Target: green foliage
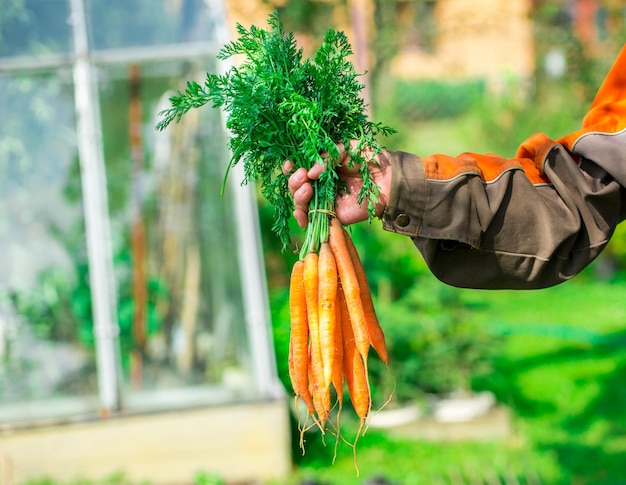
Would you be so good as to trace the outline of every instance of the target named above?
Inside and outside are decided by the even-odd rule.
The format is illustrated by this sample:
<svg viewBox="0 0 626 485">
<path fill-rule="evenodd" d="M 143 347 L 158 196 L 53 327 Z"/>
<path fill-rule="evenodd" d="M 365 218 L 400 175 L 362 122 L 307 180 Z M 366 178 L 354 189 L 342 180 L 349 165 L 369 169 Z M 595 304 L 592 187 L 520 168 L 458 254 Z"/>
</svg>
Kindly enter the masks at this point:
<svg viewBox="0 0 626 485">
<path fill-rule="evenodd" d="M 322 38 L 328 27 L 328 19 L 332 17 L 335 6 L 334 2 L 322 2 L 315 0 L 300 0 L 295 2 L 276 2 L 275 0 L 263 0 L 264 3 L 269 4 L 273 6 L 277 3 L 283 4 L 275 7 L 285 26 L 294 31 L 299 32 L 304 32 L 316 38 Z"/>
<path fill-rule="evenodd" d="M 431 277 L 423 276 L 402 298 L 378 307 L 379 316 L 384 326 L 393 377 L 379 365 L 371 365 L 371 375 L 372 389 L 382 391 L 374 395 L 380 404 L 393 388 L 395 380 L 395 398 L 400 402 L 415 400 L 425 394 L 447 395 L 454 392 L 471 390 L 472 379 L 491 371 L 490 360 L 497 340 L 486 332 L 484 328 L 469 320 L 469 309 L 465 308 L 454 289 L 439 283 Z"/>
<path fill-rule="evenodd" d="M 576 83 L 560 82 L 545 86 L 540 91 L 524 96 L 524 86 L 517 82 L 510 82 L 501 93 L 490 95 L 475 113 L 480 136 L 485 139 L 492 151 L 508 156 L 514 156 L 519 145 L 528 137 L 537 132 L 542 132 L 555 139 L 577 130 L 588 106 L 588 101 L 580 98 Z"/>
<path fill-rule="evenodd" d="M 269 17 L 267 30 L 252 26 L 248 29 L 237 25 L 239 38 L 222 48 L 217 57 L 223 61 L 239 54 L 245 58 L 241 65 L 231 67 L 224 75 L 208 74 L 203 87 L 194 81 L 189 82 L 186 89 L 171 98 L 172 107 L 164 111 L 156 128 L 163 129 L 173 121 L 177 121 L 191 109 L 198 108 L 210 102 L 228 114 L 227 126 L 231 134 L 229 145 L 232 155 L 229 167 L 241 162 L 244 168 L 244 183 L 259 180 L 262 194 L 275 210 L 274 230 L 285 247 L 290 241 L 289 225 L 293 204 L 287 185 L 288 177 L 282 173 L 282 164 L 288 159 L 297 167 L 311 168 L 315 163 L 322 163 L 332 169 L 340 163 L 336 142 L 343 142 L 347 147 L 351 138 L 359 141 L 352 157 L 352 163 L 364 162 L 360 153 L 362 147 L 371 146 L 377 153 L 381 148 L 375 139 L 378 134 L 387 135 L 393 131 L 388 127 L 368 121 L 363 100 L 360 96 L 362 85 L 349 59 L 352 52 L 345 34 L 329 29 L 313 59 L 305 58 L 292 33 L 286 34 L 276 12 Z M 327 170 L 315 185 L 315 195 L 311 207 L 313 215 L 303 252 L 316 249 L 320 241 L 326 239 L 328 216 L 315 210 L 332 210 L 337 191 L 343 189 L 334 170 Z M 363 186 L 358 199 L 367 202 L 372 216 L 379 192 L 369 175 L 368 164 L 362 166 Z"/>
<path fill-rule="evenodd" d="M 78 477 L 61 482 L 49 477 L 44 477 L 24 482 L 23 485 L 150 485 L 150 482 L 143 481 L 139 481 L 129 478 L 127 472 L 119 470 L 98 479 L 89 479 L 81 477 Z M 210 485 L 222 485 L 218 482 L 216 483 L 210 483 Z"/>
<path fill-rule="evenodd" d="M 475 300 L 480 299 L 486 306 L 473 317 L 482 320 L 492 333 L 508 333 L 494 360 L 495 372 L 476 384 L 495 391 L 499 400 L 510 405 L 522 421 L 529 441 L 537 451 L 551 450 L 559 465 L 560 483 L 619 483 L 623 477 L 623 457 L 626 450 L 624 431 L 626 395 L 621 384 L 626 366 L 623 349 L 625 311 L 623 303 L 624 281 L 604 283 L 585 278 L 578 278 L 568 283 L 537 292 L 501 292 L 496 295 L 488 293 L 462 292 Z"/>
<path fill-rule="evenodd" d="M 485 84 L 483 80 L 444 81 L 438 80 L 414 80 L 412 81 L 396 81 L 393 93 L 393 106 L 399 116 L 409 122 L 455 117 L 477 106 L 485 94 Z"/>
<path fill-rule="evenodd" d="M 597 270 L 593 276 L 605 279 L 624 278 L 624 274 L 626 270 L 626 224 L 619 224 L 607 246 L 599 258 L 599 264 L 596 266 Z"/>
<path fill-rule="evenodd" d="M 5 296 L 11 303 L 15 310 L 32 328 L 36 336 L 42 339 L 53 341 L 76 342 L 87 348 L 93 349 L 95 344 L 93 329 L 92 304 L 88 265 L 84 254 L 74 252 L 74 272 L 54 268 L 42 271 L 38 276 L 38 280 L 31 290 L 13 291 Z M 117 319 L 120 329 L 120 344 L 122 353 L 126 358 L 134 347 L 132 331 L 134 308 L 130 254 L 126 245 L 115 255 L 114 261 L 115 269 L 119 277 L 117 286 L 119 297 L 117 312 Z M 150 336 L 162 327 L 162 317 L 157 309 L 160 303 L 168 298 L 168 293 L 164 283 L 153 276 L 147 278 L 148 303 L 147 308 L 147 331 Z M 130 365 L 125 359 L 124 365 Z"/>
<path fill-rule="evenodd" d="M 331 466 L 327 465 L 334 455 L 334 442 L 316 446 L 314 440 L 307 444 L 307 453 L 299 459 L 299 465 L 288 480 L 269 482 L 273 485 L 319 484 L 332 485 L 356 485 L 373 484 L 416 485 L 449 484 L 544 483 L 557 484 L 559 475 L 558 466 L 552 454 L 528 449 L 524 444 L 518 444 L 513 440 L 450 441 L 438 442 L 425 440 L 409 435 L 401 435 L 370 429 L 359 440 L 356 458 L 360 474 L 355 473 L 353 450 L 341 443 L 335 460 Z"/>
<path fill-rule="evenodd" d="M 37 275 L 37 281 L 33 291 L 14 291 L 8 296 L 16 312 L 28 321 L 37 337 L 44 340 L 73 342 L 78 341 L 93 345 L 93 334 L 91 316 L 91 300 L 88 282 L 87 265 L 79 262 L 76 266 L 76 274 L 68 274 L 66 270 L 56 269 L 46 270 Z"/>
<path fill-rule="evenodd" d="M 225 485 L 226 482 L 221 477 L 219 474 L 203 472 L 199 472 L 195 475 L 193 485 Z"/>
<path fill-rule="evenodd" d="M 120 345 L 124 368 L 128 370 L 129 364 L 128 358 L 131 351 L 137 347 L 133 336 L 133 323 L 136 304 L 133 293 L 133 282 L 132 257 L 128 243 L 120 248 L 114 259 L 115 270 L 119 276 L 117 283 L 118 294 L 117 321 L 120 328 Z M 148 274 L 145 281 L 147 294 L 146 313 L 146 334 L 148 338 L 163 330 L 164 318 L 159 308 L 165 302 L 169 301 L 169 292 L 166 284 L 163 280 L 152 274 Z"/>
</svg>

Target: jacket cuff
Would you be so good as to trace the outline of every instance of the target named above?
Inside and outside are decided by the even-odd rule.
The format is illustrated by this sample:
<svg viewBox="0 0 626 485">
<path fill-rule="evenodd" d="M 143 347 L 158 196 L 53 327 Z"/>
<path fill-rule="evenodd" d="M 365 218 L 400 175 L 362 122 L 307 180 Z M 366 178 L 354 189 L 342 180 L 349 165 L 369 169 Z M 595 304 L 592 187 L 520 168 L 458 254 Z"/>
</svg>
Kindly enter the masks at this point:
<svg viewBox="0 0 626 485">
<path fill-rule="evenodd" d="M 415 155 L 403 152 L 397 152 L 389 151 L 392 167 L 392 178 L 388 204 L 381 217 L 383 226 L 385 230 L 409 236 L 417 236 L 425 209 L 427 196 L 425 171 L 420 158 Z"/>
</svg>

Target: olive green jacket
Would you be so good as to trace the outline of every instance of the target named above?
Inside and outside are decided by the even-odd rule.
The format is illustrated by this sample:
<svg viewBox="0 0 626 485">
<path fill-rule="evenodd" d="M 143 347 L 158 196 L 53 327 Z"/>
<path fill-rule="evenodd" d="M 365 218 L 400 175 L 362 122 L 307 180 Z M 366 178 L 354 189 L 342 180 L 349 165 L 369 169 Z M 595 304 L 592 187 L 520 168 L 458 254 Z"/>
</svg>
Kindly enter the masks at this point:
<svg viewBox="0 0 626 485">
<path fill-rule="evenodd" d="M 474 288 L 543 288 L 570 279 L 588 265 L 605 247 L 616 227 L 626 216 L 626 46 L 605 79 L 578 131 L 554 140 L 543 134 L 534 134 L 520 146 L 514 159 L 491 154 L 464 153 L 458 156 L 434 155 L 423 157 L 401 152 L 391 152 L 393 178 L 389 202 L 382 217 L 384 229 L 411 237 L 432 271 L 439 279 L 454 286 Z"/>
</svg>

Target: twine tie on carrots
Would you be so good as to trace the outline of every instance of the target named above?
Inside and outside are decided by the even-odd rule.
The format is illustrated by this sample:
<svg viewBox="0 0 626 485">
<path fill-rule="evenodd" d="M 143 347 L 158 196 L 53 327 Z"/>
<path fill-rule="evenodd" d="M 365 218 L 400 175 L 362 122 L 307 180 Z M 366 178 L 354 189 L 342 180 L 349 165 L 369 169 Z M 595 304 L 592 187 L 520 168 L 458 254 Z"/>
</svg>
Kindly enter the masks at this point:
<svg viewBox="0 0 626 485">
<path fill-rule="evenodd" d="M 331 210 L 323 209 L 319 208 L 321 209 L 313 209 L 308 211 L 309 216 L 314 213 L 317 212 L 321 213 L 325 213 L 331 216 L 332 218 L 336 218 L 337 216 L 335 212 Z"/>
</svg>

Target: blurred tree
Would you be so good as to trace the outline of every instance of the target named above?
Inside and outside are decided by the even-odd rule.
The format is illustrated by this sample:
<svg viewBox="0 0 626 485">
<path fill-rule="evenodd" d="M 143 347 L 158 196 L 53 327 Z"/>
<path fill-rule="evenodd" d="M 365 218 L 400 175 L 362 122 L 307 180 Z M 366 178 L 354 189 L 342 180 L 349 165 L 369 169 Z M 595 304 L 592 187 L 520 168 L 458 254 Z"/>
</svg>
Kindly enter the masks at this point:
<svg viewBox="0 0 626 485">
<path fill-rule="evenodd" d="M 574 128 L 578 126 L 585 111 L 592 101 L 599 86 L 623 44 L 626 32 L 626 8 L 621 0 L 576 0 L 567 2 L 555 0 L 536 0 L 532 11 L 535 28 L 537 63 L 535 82 L 534 102 L 553 106 L 552 111 L 561 114 L 560 120 L 550 115 L 554 122 L 546 122 L 545 116 L 541 122 L 544 126 L 554 128 L 554 134 L 563 134 L 562 130 L 555 129 L 569 122 Z M 619 226 L 596 266 L 596 277 L 613 277 L 626 269 L 626 231 Z M 536 123 L 528 116 L 516 116 L 516 118 Z M 561 65 L 557 70 L 553 70 L 555 63 Z M 529 109 L 521 108 L 529 114 Z"/>
<path fill-rule="evenodd" d="M 314 38 L 320 39 L 325 33 L 334 21 L 334 11 L 339 7 L 345 7 L 347 0 L 320 1 L 318 0 L 302 0 L 285 2 L 273 0 L 261 0 L 266 4 L 278 11 L 286 31 L 290 31 L 305 35 Z"/>
<path fill-rule="evenodd" d="M 321 38 L 329 27 L 343 28 L 342 22 L 351 26 L 352 33 L 351 41 L 357 56 L 355 63 L 359 72 L 368 72 L 368 84 L 375 90 L 378 85 L 388 86 L 386 71 L 392 58 L 397 54 L 401 46 L 414 45 L 426 51 L 432 51 L 436 37 L 436 25 L 433 14 L 438 0 L 337 0 L 331 1 L 309 0 L 301 0 L 289 2 L 279 2 L 275 0 L 262 0 L 267 4 L 277 9 L 287 30 L 294 31 L 312 40 Z"/>
</svg>

